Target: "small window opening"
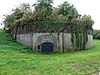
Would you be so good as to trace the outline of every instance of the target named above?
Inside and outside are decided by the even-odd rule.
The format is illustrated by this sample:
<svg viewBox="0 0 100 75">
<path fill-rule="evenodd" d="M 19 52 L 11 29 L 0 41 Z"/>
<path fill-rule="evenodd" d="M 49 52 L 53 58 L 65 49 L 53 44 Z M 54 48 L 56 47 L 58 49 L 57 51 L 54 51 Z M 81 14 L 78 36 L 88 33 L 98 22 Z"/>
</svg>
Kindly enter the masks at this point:
<svg viewBox="0 0 100 75">
<path fill-rule="evenodd" d="M 40 49 L 40 45 L 38 45 L 38 49 Z"/>
</svg>

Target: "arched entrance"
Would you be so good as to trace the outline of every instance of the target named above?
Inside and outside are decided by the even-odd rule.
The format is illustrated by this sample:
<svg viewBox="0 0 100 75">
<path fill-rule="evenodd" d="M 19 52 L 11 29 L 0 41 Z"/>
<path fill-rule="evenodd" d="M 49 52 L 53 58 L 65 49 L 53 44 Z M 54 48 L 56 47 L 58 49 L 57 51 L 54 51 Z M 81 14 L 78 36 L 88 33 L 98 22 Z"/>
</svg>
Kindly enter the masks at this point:
<svg viewBox="0 0 100 75">
<path fill-rule="evenodd" d="M 46 43 L 42 43 L 41 45 L 42 49 L 41 47 L 41 53 L 48 54 L 54 53 L 53 52 L 53 44 L 50 42 L 44 42 Z"/>
</svg>

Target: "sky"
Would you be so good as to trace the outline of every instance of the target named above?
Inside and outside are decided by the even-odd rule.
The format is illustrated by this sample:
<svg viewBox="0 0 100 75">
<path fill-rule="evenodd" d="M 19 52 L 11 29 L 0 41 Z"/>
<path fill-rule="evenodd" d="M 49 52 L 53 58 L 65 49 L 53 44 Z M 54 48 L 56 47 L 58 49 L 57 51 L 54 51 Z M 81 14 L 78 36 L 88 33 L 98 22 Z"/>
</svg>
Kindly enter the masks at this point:
<svg viewBox="0 0 100 75">
<path fill-rule="evenodd" d="M 85 15 L 83 14 L 90 15 L 91 15 L 93 20 L 95 21 L 95 24 L 93 25 L 93 29 L 100 29 L 100 20 L 99 22 L 100 15 L 99 17 L 100 11 L 100 0 L 54 0 L 54 5 L 52 6 L 56 7 L 60 4 L 64 2 L 64 1 L 68 1 L 69 3 L 74 5 L 78 11 L 80 13 L 78 14 Z M 0 23 L 2 23 L 4 16 L 3 15 L 9 14 L 13 8 L 14 8 L 20 4 L 21 3 L 29 3 L 31 5 L 35 3 L 37 1 L 35 0 L 1 0 L 0 3 Z M 0 28 L 4 27 L 2 26 L 4 25 L 0 25 Z"/>
</svg>

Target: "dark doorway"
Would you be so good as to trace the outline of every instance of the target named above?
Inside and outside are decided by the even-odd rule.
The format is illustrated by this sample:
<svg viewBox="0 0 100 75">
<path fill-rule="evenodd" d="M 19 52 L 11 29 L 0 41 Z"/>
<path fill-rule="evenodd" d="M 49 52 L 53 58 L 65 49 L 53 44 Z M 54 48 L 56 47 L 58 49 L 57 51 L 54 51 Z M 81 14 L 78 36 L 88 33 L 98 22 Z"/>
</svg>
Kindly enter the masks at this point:
<svg viewBox="0 0 100 75">
<path fill-rule="evenodd" d="M 42 46 L 41 53 L 46 54 L 52 54 L 53 52 L 53 44 L 49 42 L 44 42 L 46 43 L 42 43 Z"/>
</svg>

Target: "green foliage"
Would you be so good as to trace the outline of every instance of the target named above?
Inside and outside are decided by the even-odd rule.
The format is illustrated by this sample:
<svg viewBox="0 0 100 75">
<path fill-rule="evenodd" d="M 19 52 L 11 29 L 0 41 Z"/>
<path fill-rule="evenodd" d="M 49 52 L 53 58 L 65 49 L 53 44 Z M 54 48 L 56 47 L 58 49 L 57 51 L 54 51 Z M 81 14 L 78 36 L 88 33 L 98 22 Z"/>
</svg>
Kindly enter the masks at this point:
<svg viewBox="0 0 100 75">
<path fill-rule="evenodd" d="M 79 31 L 79 27 L 80 26 L 76 25 L 75 29 L 75 33 L 76 43 L 77 49 L 78 51 L 80 46 L 80 42 Z"/>
<path fill-rule="evenodd" d="M 94 24 L 94 22 L 89 14 L 88 16 L 84 15 L 83 17 L 84 22 L 89 26 L 87 27 L 91 27 L 92 29 L 92 25 Z"/>
<path fill-rule="evenodd" d="M 94 74 L 98 72 L 100 72 L 100 40 L 95 40 L 93 41 L 94 47 L 90 49 L 82 51 L 73 52 L 69 52 L 61 54 L 57 53 L 52 55 L 46 55 L 34 53 L 29 49 L 26 47 L 19 44 L 12 39 L 11 35 L 10 35 L 4 31 L 0 30 L 0 75 L 31 75 L 89 75 Z"/>
<path fill-rule="evenodd" d="M 31 31 L 32 32 L 50 32 L 48 33 L 54 32 L 58 32 L 56 33 L 63 32 L 67 27 L 72 28 L 71 33 L 72 33 L 72 37 L 71 40 L 73 44 L 74 47 L 74 37 L 75 39 L 76 37 L 76 42 L 77 50 L 84 49 L 85 49 L 86 44 L 88 40 L 88 33 L 89 29 L 90 31 L 92 30 L 92 26 L 94 23 L 94 22 L 91 17 L 91 16 L 87 15 L 89 16 L 84 15 L 84 16 L 79 15 L 78 12 L 74 6 L 70 4 L 66 1 L 62 4 L 57 7 L 58 8 L 53 8 L 52 3 L 53 5 L 53 0 L 38 0 L 36 1 L 38 2 L 33 5 L 34 6 L 34 10 L 32 11 L 29 4 L 22 4 L 15 9 L 13 11 L 11 15 L 6 15 L 5 18 L 4 22 L 5 28 L 11 29 L 10 30 L 12 34 L 15 34 L 26 33 Z M 75 37 L 74 36 L 75 33 Z M 83 44 L 83 48 L 82 47 Z M 83 40 L 83 43 L 82 42 Z"/>
<path fill-rule="evenodd" d="M 74 6 L 69 4 L 66 0 L 63 4 L 59 5 L 58 10 L 59 14 L 62 14 L 68 18 L 68 20 L 72 20 L 72 19 L 77 17 L 78 16 L 78 12 Z"/>
<path fill-rule="evenodd" d="M 12 26 L 21 25 L 21 23 L 23 23 L 23 21 L 26 22 L 26 20 L 30 19 L 30 17 L 32 13 L 31 8 L 30 10 L 30 5 L 28 4 L 22 3 L 24 4 L 22 4 L 15 9 L 12 10 L 12 14 L 10 15 L 5 15 L 5 19 L 3 23 L 4 23 L 5 27 L 5 28 L 9 28 L 9 30 Z M 22 24 L 22 25 L 23 25 L 24 24 Z"/>
<path fill-rule="evenodd" d="M 44 27 L 47 27 L 49 27 L 47 28 L 51 27 L 51 30 L 55 31 L 55 30 L 57 31 L 59 27 L 61 29 L 65 28 L 66 27 L 62 24 L 61 23 L 65 22 L 67 23 L 71 23 L 73 24 L 77 22 L 77 23 L 81 23 L 79 24 L 84 23 L 89 29 L 89 27 L 92 28 L 93 23 L 93 19 L 92 21 L 91 16 L 84 16 L 83 19 L 78 19 L 76 18 L 79 16 L 77 11 L 75 7 L 74 6 L 70 4 L 66 1 L 62 4 L 57 7 L 58 8 L 53 8 L 52 3 L 53 5 L 53 0 L 38 0 L 36 1 L 38 2 L 33 5 L 34 7 L 33 13 L 32 11 L 29 4 L 26 4 L 24 3 L 20 5 L 15 9 L 13 9 L 13 11 L 11 15 L 6 15 L 5 18 L 4 22 L 5 28 L 7 28 L 11 30 L 12 30 L 14 26 L 27 25 L 31 24 L 31 25 L 33 24 L 34 26 L 32 27 L 36 27 L 39 28 L 40 26 L 40 30 L 42 27 L 43 29 L 44 25 L 42 25 L 41 24 L 40 20 L 41 22 L 42 20 L 42 24 L 44 24 L 48 25 Z M 55 24 L 53 27 L 50 22 L 55 22 L 53 23 L 54 25 L 56 21 L 56 26 Z M 49 23 L 47 23 L 43 22 L 45 21 Z M 75 19 L 76 22 L 74 22 Z M 58 23 L 57 25 L 57 22 L 60 22 Z M 61 24 L 59 25 L 58 25 L 59 23 Z M 82 20 L 82 22 L 80 21 Z M 56 27 L 54 27 L 55 25 Z M 58 28 L 56 29 L 54 28 Z M 76 21 L 77 20 L 79 21 Z"/>
<path fill-rule="evenodd" d="M 100 30 L 93 30 L 93 38 L 96 39 L 100 39 Z"/>
<path fill-rule="evenodd" d="M 52 7 L 53 1 L 51 0 L 37 0 L 37 2 L 38 3 L 34 4 L 35 8 L 35 12 L 37 20 L 41 20 L 39 21 L 45 20 L 49 20 L 49 16 L 52 14 L 53 6 Z M 33 13 L 34 13 L 34 12 L 33 11 Z M 35 16 L 35 15 L 34 14 L 34 16 Z"/>
<path fill-rule="evenodd" d="M 83 49 L 86 49 L 86 46 L 88 39 L 87 29 L 86 28 L 82 28 L 84 29 L 83 32 Z"/>
<path fill-rule="evenodd" d="M 88 33 L 90 29 L 92 33 L 92 29 L 87 27 L 88 25 L 85 23 L 83 22 L 85 22 L 84 19 L 73 19 L 72 22 L 73 24 L 71 30 L 71 40 L 74 48 L 75 45 L 77 47 L 77 50 L 85 50 L 88 39 L 88 34 L 90 33 Z M 75 34 L 75 36 L 72 35 Z M 74 41 L 75 41 L 75 42 L 74 43 Z M 76 43 L 77 44 L 75 44 L 75 43 Z"/>
<path fill-rule="evenodd" d="M 37 0 L 37 3 L 35 5 L 35 9 L 37 12 L 37 9 L 41 9 L 43 7 L 48 8 L 46 9 L 50 12 L 47 13 L 51 13 L 52 12 L 52 8 L 53 0 Z"/>
<path fill-rule="evenodd" d="M 73 47 L 75 42 L 74 41 L 75 38 L 74 37 L 74 29 L 72 27 L 71 39 L 71 40 Z"/>
</svg>

